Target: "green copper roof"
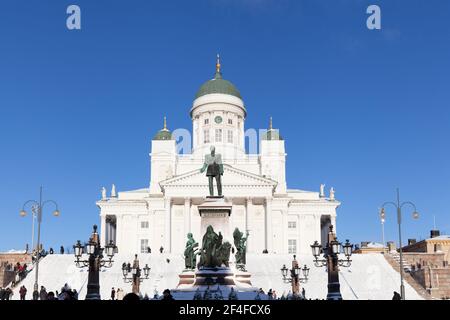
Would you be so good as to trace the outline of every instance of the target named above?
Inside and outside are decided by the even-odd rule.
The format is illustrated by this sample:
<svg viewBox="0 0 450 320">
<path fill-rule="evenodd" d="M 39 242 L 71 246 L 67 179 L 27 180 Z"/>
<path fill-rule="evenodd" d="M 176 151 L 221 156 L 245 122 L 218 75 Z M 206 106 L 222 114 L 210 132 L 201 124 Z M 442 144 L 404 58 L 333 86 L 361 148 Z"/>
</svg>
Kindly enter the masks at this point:
<svg viewBox="0 0 450 320">
<path fill-rule="evenodd" d="M 173 140 L 173 137 L 171 133 L 167 128 L 166 116 L 165 118 L 164 116 L 164 122 L 163 129 L 162 129 L 154 136 L 153 140 Z"/>
<path fill-rule="evenodd" d="M 162 129 L 154 136 L 153 140 L 173 140 L 173 139 L 172 135 L 170 131 L 166 129 L 167 130 Z"/>
<path fill-rule="evenodd" d="M 283 140 L 282 136 L 280 135 L 279 130 L 275 129 L 273 129 L 273 124 L 272 117 L 270 117 L 269 125 L 269 129 L 262 135 L 261 139 L 264 140 Z"/>
<path fill-rule="evenodd" d="M 239 90 L 229 81 L 223 79 L 220 71 L 217 71 L 215 75 L 214 79 L 208 81 L 203 84 L 200 88 L 196 94 L 195 99 L 205 95 L 210 94 L 216 93 L 232 95 L 242 99 Z"/>
<path fill-rule="evenodd" d="M 268 129 L 267 132 L 262 135 L 261 139 L 264 140 L 283 140 L 282 136 L 280 135 L 278 130 L 272 129 Z"/>
</svg>

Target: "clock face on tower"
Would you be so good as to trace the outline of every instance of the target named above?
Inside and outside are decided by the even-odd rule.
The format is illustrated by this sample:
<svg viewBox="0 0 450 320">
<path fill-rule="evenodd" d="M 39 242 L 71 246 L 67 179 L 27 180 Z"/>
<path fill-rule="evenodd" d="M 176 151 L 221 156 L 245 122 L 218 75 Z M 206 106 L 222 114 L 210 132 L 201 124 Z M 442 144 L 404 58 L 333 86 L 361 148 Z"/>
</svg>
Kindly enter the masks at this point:
<svg viewBox="0 0 450 320">
<path fill-rule="evenodd" d="M 222 122 L 222 117 L 220 116 L 216 116 L 215 119 L 214 119 L 217 124 L 223 123 Z"/>
</svg>

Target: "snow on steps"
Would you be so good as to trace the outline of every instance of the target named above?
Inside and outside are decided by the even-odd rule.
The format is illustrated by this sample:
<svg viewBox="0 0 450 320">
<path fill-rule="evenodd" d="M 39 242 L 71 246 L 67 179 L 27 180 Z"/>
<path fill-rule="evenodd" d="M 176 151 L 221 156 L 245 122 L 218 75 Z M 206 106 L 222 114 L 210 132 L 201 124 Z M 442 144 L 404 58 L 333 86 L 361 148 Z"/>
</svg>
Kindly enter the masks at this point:
<svg viewBox="0 0 450 320">
<path fill-rule="evenodd" d="M 341 268 L 340 276 L 341 292 L 344 299 L 355 300 L 353 299 L 376 300 L 391 299 L 394 291 L 399 291 L 400 281 L 399 273 L 389 264 L 382 254 L 360 254 L 352 256 L 353 262 L 351 268 Z M 43 285 L 48 291 L 60 291 L 62 286 L 67 283 L 79 292 L 80 300 L 85 298 L 87 286 L 87 268 L 79 269 L 75 265 L 73 256 L 55 254 L 47 256 L 41 260 L 39 267 L 39 286 Z M 165 288 L 174 289 L 177 285 L 179 279 L 178 275 L 184 269 L 184 258 L 180 255 L 152 253 L 154 254 L 139 254 L 141 268 L 147 263 L 151 268 L 149 279 L 141 282 L 141 292 L 152 297 L 156 289 L 160 295 Z M 262 288 L 266 291 L 271 288 L 277 292 L 278 297 L 290 290 L 290 284 L 283 282 L 280 270 L 283 264 L 291 265 L 292 255 L 248 254 L 247 259 L 247 269 L 252 275 L 251 281 L 254 286 Z M 119 254 L 115 256 L 112 268 L 102 268 L 100 275 L 101 295 L 103 299 L 109 299 L 111 288 L 122 288 L 126 292 L 131 291 L 131 283 L 124 283 L 121 268 L 123 262 L 132 262 L 134 255 Z M 310 268 L 309 281 L 300 285 L 306 289 L 306 297 L 314 299 L 325 299 L 327 294 L 327 275 L 325 267 L 318 268 L 314 266 L 312 256 L 296 256 L 301 265 L 307 264 Z M 30 300 L 34 281 L 34 271 L 21 282 L 28 289 L 27 298 Z M 420 295 L 407 283 L 405 285 L 406 299 L 423 299 Z M 18 286 L 14 290 L 13 299 L 19 299 Z"/>
<path fill-rule="evenodd" d="M 433 299 L 431 295 L 415 280 L 411 274 L 411 264 L 403 256 L 403 262 L 402 264 L 404 272 L 404 278 L 405 282 L 412 286 L 416 291 L 424 299 L 429 300 Z M 400 256 L 398 252 L 394 251 L 385 255 L 385 258 L 388 262 L 395 270 L 399 270 L 400 266 Z"/>
</svg>

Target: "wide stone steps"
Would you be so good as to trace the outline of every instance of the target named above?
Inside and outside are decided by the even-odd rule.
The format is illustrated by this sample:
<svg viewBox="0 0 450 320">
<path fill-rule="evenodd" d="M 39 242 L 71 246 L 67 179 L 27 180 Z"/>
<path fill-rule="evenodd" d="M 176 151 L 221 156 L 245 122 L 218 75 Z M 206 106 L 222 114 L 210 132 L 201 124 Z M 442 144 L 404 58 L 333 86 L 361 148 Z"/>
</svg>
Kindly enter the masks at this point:
<svg viewBox="0 0 450 320">
<path fill-rule="evenodd" d="M 433 299 L 431 295 L 412 277 L 411 272 L 411 265 L 403 258 L 403 263 L 404 277 L 405 282 L 415 289 L 418 294 L 423 298 L 427 300 L 431 300 Z M 400 255 L 396 252 L 392 252 L 384 255 L 386 259 L 391 265 L 394 269 L 399 270 L 400 266 Z"/>
</svg>

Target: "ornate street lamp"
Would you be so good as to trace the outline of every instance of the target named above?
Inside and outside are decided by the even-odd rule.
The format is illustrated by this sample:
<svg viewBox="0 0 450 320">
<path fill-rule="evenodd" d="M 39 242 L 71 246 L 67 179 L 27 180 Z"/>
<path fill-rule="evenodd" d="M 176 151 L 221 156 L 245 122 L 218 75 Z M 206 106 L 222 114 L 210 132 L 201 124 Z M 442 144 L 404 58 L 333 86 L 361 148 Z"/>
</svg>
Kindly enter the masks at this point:
<svg viewBox="0 0 450 320">
<path fill-rule="evenodd" d="M 292 290 L 293 294 L 297 296 L 299 293 L 299 283 L 305 283 L 308 281 L 309 269 L 306 264 L 305 264 L 303 268 L 300 267 L 296 259 L 296 255 L 294 255 L 293 258 L 292 264 L 292 268 L 289 270 L 285 265 L 280 269 L 282 274 L 283 280 L 284 282 L 293 284 L 292 285 Z M 301 271 L 303 274 L 303 278 L 300 274 Z M 288 273 L 290 273 L 290 277 L 288 279 Z"/>
<path fill-rule="evenodd" d="M 122 270 L 123 278 L 125 283 L 132 283 L 132 292 L 136 294 L 139 294 L 140 290 L 140 283 L 144 280 L 141 276 L 142 269 L 144 271 L 144 275 L 145 279 L 148 279 L 150 272 L 151 268 L 150 268 L 147 263 L 144 268 L 141 269 L 139 266 L 139 261 L 137 258 L 137 254 L 135 254 L 135 259 L 133 262 L 133 266 L 129 262 L 128 264 L 124 262 L 122 265 Z M 130 272 L 132 276 L 128 277 L 128 275 Z"/>
<path fill-rule="evenodd" d="M 77 267 L 80 268 L 88 267 L 89 272 L 87 289 L 86 300 L 101 300 L 100 291 L 99 272 L 102 267 L 111 268 L 113 261 L 112 259 L 117 248 L 112 241 L 103 248 L 100 245 L 100 239 L 97 230 L 97 226 L 93 225 L 93 231 L 88 243 L 84 247 L 81 243 L 79 239 L 73 247 L 76 260 L 75 262 Z M 85 249 L 88 256 L 88 260 L 82 260 L 83 250 Z M 103 260 L 103 252 L 105 251 L 108 258 L 107 260 Z"/>
<path fill-rule="evenodd" d="M 41 185 L 40 190 L 40 196 L 39 201 L 31 200 L 26 201 L 23 205 L 22 209 L 19 213 L 21 217 L 25 217 L 27 214 L 25 208 L 29 203 L 33 203 L 32 210 L 33 225 L 32 230 L 32 243 L 34 239 L 34 218 L 37 217 L 38 227 L 37 241 L 36 252 L 36 258 L 35 277 L 34 290 L 37 291 L 38 289 L 39 262 L 41 253 L 40 252 L 40 236 L 42 217 L 42 212 L 45 205 L 49 203 L 53 204 L 55 206 L 55 210 L 53 211 L 53 215 L 57 218 L 60 214 L 57 203 L 53 200 L 49 200 L 43 201 L 42 196 L 42 191 L 43 189 Z M 33 253 L 33 247 L 32 250 Z"/>
<path fill-rule="evenodd" d="M 408 201 L 401 203 L 400 201 L 399 190 L 397 187 L 397 202 L 385 202 L 382 206 L 380 212 L 380 216 L 384 222 L 385 216 L 385 206 L 389 204 L 394 206 L 396 208 L 397 212 L 398 233 L 399 239 L 399 244 L 400 266 L 400 277 L 401 283 L 400 288 L 400 292 L 402 300 L 405 300 L 405 294 L 403 268 L 403 260 L 402 245 L 401 226 L 402 218 L 402 214 L 401 210 L 404 205 L 408 205 L 412 207 L 414 211 L 413 211 L 412 215 L 413 219 L 419 219 L 419 214 L 417 211 L 416 207 L 413 203 Z"/>
<path fill-rule="evenodd" d="M 329 229 L 327 245 L 324 249 L 316 240 L 311 247 L 314 258 L 314 263 L 316 267 L 327 267 L 328 275 L 328 289 L 327 300 L 343 300 L 340 291 L 339 274 L 339 266 L 344 267 L 349 267 L 351 264 L 351 257 L 353 249 L 353 245 L 347 239 L 344 245 L 343 245 L 338 241 L 331 225 Z M 342 250 L 346 259 L 339 259 L 339 255 Z M 321 254 L 323 254 L 323 258 L 319 259 Z"/>
<path fill-rule="evenodd" d="M 382 230 L 382 235 L 383 253 L 385 253 L 386 252 L 385 247 L 386 243 L 385 242 L 385 233 L 384 228 L 385 218 L 385 214 L 384 210 L 380 210 L 380 214 L 379 214 Z"/>
</svg>

